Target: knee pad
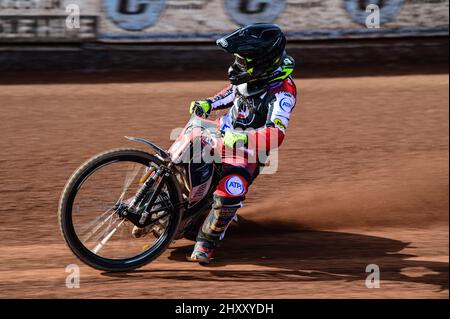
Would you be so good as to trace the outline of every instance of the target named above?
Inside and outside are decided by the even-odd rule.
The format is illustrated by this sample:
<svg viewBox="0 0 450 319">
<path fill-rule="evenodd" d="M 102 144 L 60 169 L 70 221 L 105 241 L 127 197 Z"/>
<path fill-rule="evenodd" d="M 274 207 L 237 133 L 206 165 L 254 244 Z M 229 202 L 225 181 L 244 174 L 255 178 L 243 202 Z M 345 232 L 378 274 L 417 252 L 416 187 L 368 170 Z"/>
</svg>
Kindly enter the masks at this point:
<svg viewBox="0 0 450 319">
<path fill-rule="evenodd" d="M 238 208 L 242 207 L 242 202 L 245 198 L 245 194 L 247 193 L 248 182 L 242 175 L 236 174 L 228 174 L 220 181 L 213 195 L 214 200 L 211 211 L 200 229 L 197 240 L 207 241 L 214 245 L 224 233 L 235 215 Z"/>
<path fill-rule="evenodd" d="M 247 192 L 248 185 L 248 181 L 240 175 L 236 174 L 230 174 L 221 179 L 214 193 L 214 204 L 219 205 L 223 207 L 228 206 L 235 206 L 244 200 Z"/>
</svg>

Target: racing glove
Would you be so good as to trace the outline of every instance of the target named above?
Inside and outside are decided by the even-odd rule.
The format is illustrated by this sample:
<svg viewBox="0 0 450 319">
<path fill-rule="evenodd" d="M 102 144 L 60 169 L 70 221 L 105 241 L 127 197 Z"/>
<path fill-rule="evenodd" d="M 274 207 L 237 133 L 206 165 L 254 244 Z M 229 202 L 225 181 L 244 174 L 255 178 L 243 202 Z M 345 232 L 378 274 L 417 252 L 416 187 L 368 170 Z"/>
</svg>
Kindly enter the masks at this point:
<svg viewBox="0 0 450 319">
<path fill-rule="evenodd" d="M 196 115 L 201 116 L 206 115 L 204 116 L 208 117 L 211 111 L 211 105 L 209 101 L 207 100 L 201 100 L 199 101 L 192 101 L 190 107 L 189 111 L 191 115 L 195 112 Z"/>
<path fill-rule="evenodd" d="M 224 135 L 223 140 L 224 145 L 229 146 L 227 147 L 233 148 L 235 145 L 237 143 L 245 145 L 248 141 L 248 137 L 246 134 L 234 131 L 229 130 L 227 131 L 226 131 Z"/>
</svg>

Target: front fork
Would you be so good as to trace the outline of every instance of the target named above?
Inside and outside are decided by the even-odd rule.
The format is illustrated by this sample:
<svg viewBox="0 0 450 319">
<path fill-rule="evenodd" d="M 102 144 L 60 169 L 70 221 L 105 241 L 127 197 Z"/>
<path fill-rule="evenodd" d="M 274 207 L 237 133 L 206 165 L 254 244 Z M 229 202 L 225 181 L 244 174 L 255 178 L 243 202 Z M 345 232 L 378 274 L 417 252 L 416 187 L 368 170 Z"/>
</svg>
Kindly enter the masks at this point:
<svg viewBox="0 0 450 319">
<path fill-rule="evenodd" d="M 151 166 L 142 180 L 145 180 L 131 203 L 122 213 L 125 216 L 135 224 L 138 222 L 139 226 L 143 227 L 145 224 L 150 214 L 147 210 L 148 207 L 152 207 L 161 191 L 164 185 L 164 178 L 168 176 L 172 162 L 167 167 L 163 165 L 159 166 L 153 165 Z M 151 193 L 151 189 L 156 185 L 155 189 Z M 139 221 L 135 219 L 139 217 Z"/>
</svg>

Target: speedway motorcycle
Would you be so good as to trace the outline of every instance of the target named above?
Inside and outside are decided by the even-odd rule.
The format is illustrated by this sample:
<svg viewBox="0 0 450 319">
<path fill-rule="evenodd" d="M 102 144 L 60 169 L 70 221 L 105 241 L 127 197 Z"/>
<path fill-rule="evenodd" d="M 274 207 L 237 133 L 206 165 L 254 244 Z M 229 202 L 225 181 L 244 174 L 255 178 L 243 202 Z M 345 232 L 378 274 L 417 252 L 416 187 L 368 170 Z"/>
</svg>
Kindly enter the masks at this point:
<svg viewBox="0 0 450 319">
<path fill-rule="evenodd" d="M 130 140 L 141 143 L 149 147 L 153 152 L 148 152 L 136 149 L 114 149 L 94 156 L 77 169 L 67 182 L 61 196 L 58 212 L 59 222 L 62 234 L 68 246 L 79 259 L 88 265 L 97 269 L 114 272 L 131 270 L 147 264 L 162 254 L 174 240 L 185 238 L 194 240 L 213 203 L 212 193 L 220 179 L 222 167 L 214 152 L 222 147 L 222 133 L 217 123 L 194 115 L 190 119 L 170 148 L 165 150 L 151 142 L 140 138 L 126 137 Z M 137 238 L 131 234 L 135 229 L 141 230 L 148 230 L 147 235 Z"/>
</svg>

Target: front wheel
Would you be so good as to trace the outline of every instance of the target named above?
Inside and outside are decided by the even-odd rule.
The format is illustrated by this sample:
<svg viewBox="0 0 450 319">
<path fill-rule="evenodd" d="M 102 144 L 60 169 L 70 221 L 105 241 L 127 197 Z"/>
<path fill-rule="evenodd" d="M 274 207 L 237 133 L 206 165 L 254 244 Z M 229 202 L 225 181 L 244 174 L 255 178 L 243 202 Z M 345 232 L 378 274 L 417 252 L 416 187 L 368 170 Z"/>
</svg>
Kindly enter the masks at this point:
<svg viewBox="0 0 450 319">
<path fill-rule="evenodd" d="M 145 237 L 135 238 L 132 234 L 134 224 L 120 213 L 118 208 L 131 203 L 142 183 L 142 179 L 147 173 L 150 167 L 159 167 L 163 163 L 156 157 L 143 151 L 131 149 L 117 149 L 100 154 L 87 161 L 72 175 L 65 187 L 61 196 L 58 213 L 60 227 L 63 236 L 71 251 L 83 262 L 94 268 L 107 271 L 128 271 L 143 266 L 161 255 L 172 241 L 177 231 L 181 218 L 181 212 L 177 205 L 181 200 L 175 180 L 170 177 L 166 177 L 162 180 L 163 184 L 153 207 L 156 214 L 158 231 L 149 231 Z M 148 207 L 146 211 L 152 211 L 152 207 Z"/>
</svg>

